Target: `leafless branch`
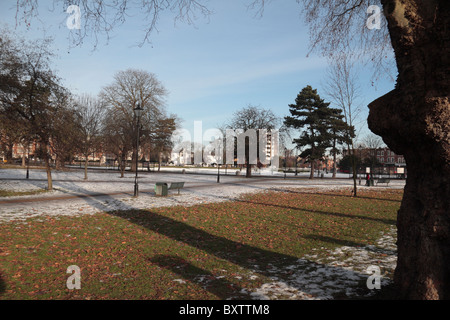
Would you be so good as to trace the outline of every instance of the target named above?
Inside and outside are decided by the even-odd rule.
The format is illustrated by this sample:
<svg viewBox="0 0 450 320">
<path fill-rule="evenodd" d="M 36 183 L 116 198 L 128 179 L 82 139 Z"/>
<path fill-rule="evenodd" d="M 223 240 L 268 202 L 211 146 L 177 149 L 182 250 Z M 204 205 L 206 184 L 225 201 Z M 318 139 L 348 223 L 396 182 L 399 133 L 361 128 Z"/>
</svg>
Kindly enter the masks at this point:
<svg viewBox="0 0 450 320">
<path fill-rule="evenodd" d="M 135 19 L 145 22 L 143 26 L 143 37 L 140 46 L 150 42 L 152 33 L 157 30 L 157 24 L 162 14 L 167 11 L 174 15 L 174 21 L 182 21 L 189 24 L 193 24 L 198 18 L 198 14 L 207 17 L 213 12 L 202 3 L 206 0 L 115 0 L 111 1 L 101 0 L 53 0 L 54 7 L 64 11 L 71 5 L 76 5 L 80 7 L 82 25 L 81 29 L 70 30 L 69 37 L 71 45 L 76 46 L 80 46 L 86 39 L 90 37 L 96 47 L 101 36 L 106 38 L 107 43 L 110 39 L 113 31 L 129 19 Z M 23 21 L 27 24 L 38 16 L 38 0 L 16 0 L 16 23 Z M 131 15 L 131 10 L 138 13 L 136 17 Z"/>
</svg>

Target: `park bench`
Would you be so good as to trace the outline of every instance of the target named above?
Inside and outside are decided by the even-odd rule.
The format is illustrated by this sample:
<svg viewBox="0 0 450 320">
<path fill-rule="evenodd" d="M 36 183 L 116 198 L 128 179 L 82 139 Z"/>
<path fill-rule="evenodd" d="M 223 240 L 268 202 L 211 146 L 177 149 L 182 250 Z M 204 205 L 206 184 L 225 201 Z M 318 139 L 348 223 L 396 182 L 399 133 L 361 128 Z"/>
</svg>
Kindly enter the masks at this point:
<svg viewBox="0 0 450 320">
<path fill-rule="evenodd" d="M 388 185 L 390 181 L 390 179 L 382 178 L 377 179 L 377 182 L 376 182 L 378 186 L 378 183 L 386 183 Z"/>
<path fill-rule="evenodd" d="M 157 182 L 155 185 L 155 191 L 157 195 L 163 196 L 167 196 L 168 194 L 168 190 L 172 190 L 174 189 L 178 190 L 178 194 L 180 194 L 180 189 L 184 187 L 184 183 L 186 182 L 173 182 L 169 184 L 164 182 Z"/>
<path fill-rule="evenodd" d="M 184 182 L 172 182 L 169 187 L 168 189 L 170 190 L 172 189 L 176 189 L 178 190 L 178 194 L 180 193 L 180 189 L 184 187 Z"/>
</svg>

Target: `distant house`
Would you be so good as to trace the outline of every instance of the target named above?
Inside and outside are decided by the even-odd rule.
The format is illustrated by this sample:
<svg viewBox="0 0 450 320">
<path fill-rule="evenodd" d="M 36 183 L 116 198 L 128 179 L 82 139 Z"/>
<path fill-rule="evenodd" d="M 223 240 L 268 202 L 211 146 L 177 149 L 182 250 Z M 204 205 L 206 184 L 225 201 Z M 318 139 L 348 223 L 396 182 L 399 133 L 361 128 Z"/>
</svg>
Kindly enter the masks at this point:
<svg viewBox="0 0 450 320">
<path fill-rule="evenodd" d="M 362 159 L 372 158 L 376 159 L 379 164 L 383 166 L 395 166 L 404 167 L 406 166 L 406 162 L 403 155 L 398 155 L 393 151 L 386 147 L 381 148 L 372 149 L 368 148 L 357 148 L 355 151 L 357 156 Z M 348 150 L 344 149 L 343 152 L 343 156 L 348 155 Z"/>
<path fill-rule="evenodd" d="M 388 148 L 379 148 L 374 151 L 376 152 L 375 156 L 379 163 L 383 165 L 390 166 L 406 166 L 406 163 L 404 158 L 403 155 L 398 155 L 396 154 Z"/>
<path fill-rule="evenodd" d="M 403 155 L 399 155 L 394 152 L 387 147 L 383 147 L 379 148 L 357 148 L 355 151 L 357 156 L 365 163 L 369 160 L 371 162 L 376 164 L 373 169 L 374 173 L 394 175 L 405 175 L 407 170 L 406 169 L 406 163 L 405 159 Z M 343 156 L 348 155 L 348 150 L 343 150 Z M 359 169 L 365 172 L 365 168 L 361 168 Z"/>
<path fill-rule="evenodd" d="M 20 143 L 14 143 L 13 147 L 12 148 L 12 158 L 15 159 L 22 159 L 29 158 L 34 160 L 37 156 L 39 152 L 38 151 L 41 147 L 38 142 L 34 141 L 27 146 Z"/>
</svg>

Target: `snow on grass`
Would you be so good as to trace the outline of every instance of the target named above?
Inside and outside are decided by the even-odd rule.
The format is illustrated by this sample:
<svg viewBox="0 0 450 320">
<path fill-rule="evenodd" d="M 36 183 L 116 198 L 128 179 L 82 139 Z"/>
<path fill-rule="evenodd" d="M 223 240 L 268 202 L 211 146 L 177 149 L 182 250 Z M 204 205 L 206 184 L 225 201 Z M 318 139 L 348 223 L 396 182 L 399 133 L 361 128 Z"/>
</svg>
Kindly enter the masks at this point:
<svg viewBox="0 0 450 320">
<path fill-rule="evenodd" d="M 323 179 L 307 180 L 283 179 L 282 175 L 277 179 L 247 179 L 235 176 L 221 176 L 221 183 L 216 183 L 216 175 L 182 174 L 165 173 L 161 174 L 141 173 L 139 178 L 140 194 L 138 198 L 133 198 L 134 174 L 126 173 L 123 179 L 118 172 L 98 171 L 89 172 L 89 179 L 85 182 L 83 170 L 53 171 L 54 191 L 38 195 L 0 198 L 0 202 L 4 200 L 34 199 L 41 200 L 48 197 L 71 196 L 76 197 L 59 200 L 24 202 L 0 204 L 0 223 L 15 220 L 22 220 L 43 215 L 61 216 L 66 215 L 73 216 L 107 211 L 174 206 L 189 206 L 197 204 L 233 200 L 244 194 L 259 192 L 266 190 L 282 190 L 292 188 L 302 188 L 306 191 L 329 190 L 347 188 L 350 194 L 353 183 L 351 179 Z M 372 265 L 380 268 L 382 277 L 381 286 L 388 285 L 396 264 L 395 228 L 388 233 L 381 235 L 376 245 L 356 247 L 344 246 L 331 250 L 316 249 L 310 254 L 298 260 L 296 264 L 282 268 L 271 268 L 271 281 L 256 289 L 242 289 L 242 293 L 248 294 L 254 300 L 277 299 L 334 299 L 338 295 L 345 298 L 361 297 L 361 288 L 366 289 L 364 295 L 371 296 L 375 291 L 366 288 L 366 281 L 370 274 L 367 269 Z M 44 170 L 33 170 L 30 174 L 30 180 L 25 180 L 25 169 L 0 169 L 0 190 L 25 191 L 37 190 L 46 188 L 46 174 Z M 185 187 L 179 196 L 176 191 L 170 191 L 169 197 L 156 197 L 153 190 L 156 181 L 172 182 L 177 181 L 185 181 Z M 404 181 L 393 181 L 388 188 L 404 188 Z M 257 278 L 258 266 L 245 276 L 251 280 Z M 81 196 L 96 192 L 103 192 L 106 196 Z M 364 181 L 359 188 L 365 188 Z M 381 186 L 371 188 L 387 188 Z"/>
<path fill-rule="evenodd" d="M 246 193 L 254 193 L 269 189 L 280 190 L 293 187 L 298 188 L 329 190 L 348 188 L 350 193 L 353 181 L 349 179 L 292 179 L 293 174 L 290 175 L 291 179 L 283 179 L 283 175 L 276 173 L 277 179 L 267 179 L 261 178 L 247 179 L 242 176 L 224 176 L 223 171 L 218 184 L 216 174 L 198 174 L 206 172 L 211 173 L 211 169 L 201 169 L 193 169 L 197 174 L 159 173 L 143 172 L 139 174 L 139 183 L 140 195 L 136 198 L 132 197 L 133 193 L 135 175 L 127 171 L 122 179 L 118 171 L 108 170 L 94 170 L 88 172 L 88 180 L 84 180 L 84 171 L 75 169 L 52 172 L 54 190 L 36 195 L 32 195 L 0 198 L 0 200 L 29 199 L 41 200 L 51 197 L 71 196 L 61 200 L 24 202 L 3 204 L 0 213 L 0 222 L 15 219 L 25 219 L 42 215 L 66 215 L 94 214 L 98 212 L 133 209 L 144 209 L 176 205 L 187 206 L 205 203 L 227 201 L 235 199 Z M 46 172 L 38 169 L 30 170 L 30 179 L 25 179 L 26 169 L 0 169 L 0 190 L 23 191 L 43 190 L 47 187 Z M 154 184 L 159 181 L 167 182 L 184 181 L 185 185 L 179 195 L 173 189 L 167 197 L 156 197 L 154 191 Z M 105 196 L 88 196 L 94 193 L 103 193 Z M 404 182 L 400 181 L 396 186 L 403 187 Z M 389 188 L 395 187 L 394 181 Z M 228 173 L 236 171 L 228 169 Z"/>
<path fill-rule="evenodd" d="M 277 269 L 273 270 L 273 282 L 267 283 L 250 293 L 253 299 L 260 300 L 275 300 L 280 299 L 299 300 L 320 300 L 335 299 L 337 294 L 340 298 L 361 298 L 361 291 L 367 297 L 372 296 L 378 289 L 367 289 L 367 283 L 369 276 L 373 274 L 368 267 L 374 266 L 380 269 L 380 289 L 390 284 L 391 280 L 389 276 L 393 274 L 397 261 L 395 241 L 396 235 L 396 228 L 392 228 L 387 234 L 383 234 L 377 242 L 376 246 L 352 247 L 345 246 L 330 250 L 315 249 L 319 254 L 306 255 L 294 265 L 286 267 L 282 270 Z M 279 281 L 276 274 L 290 274 L 289 281 Z"/>
</svg>

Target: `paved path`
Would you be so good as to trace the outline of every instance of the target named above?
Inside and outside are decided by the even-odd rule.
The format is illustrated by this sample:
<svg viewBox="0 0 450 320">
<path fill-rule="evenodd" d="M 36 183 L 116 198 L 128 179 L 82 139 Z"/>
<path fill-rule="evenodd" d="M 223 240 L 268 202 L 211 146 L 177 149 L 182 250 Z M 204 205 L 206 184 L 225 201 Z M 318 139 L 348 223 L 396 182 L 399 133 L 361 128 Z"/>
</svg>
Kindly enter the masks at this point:
<svg viewBox="0 0 450 320">
<path fill-rule="evenodd" d="M 351 190 L 354 181 L 347 178 L 333 179 L 321 178 L 311 180 L 306 177 L 273 177 L 257 176 L 251 179 L 240 176 L 220 175 L 220 183 L 217 183 L 217 175 L 160 173 L 140 173 L 139 180 L 139 197 L 133 198 L 134 182 L 134 175 L 128 173 L 123 179 L 115 172 L 90 173 L 88 181 L 84 180 L 81 172 L 55 172 L 53 181 L 54 191 L 37 195 L 14 197 L 0 198 L 0 222 L 42 215 L 70 215 L 91 214 L 103 211 L 150 208 L 154 207 L 180 205 L 186 206 L 203 203 L 232 200 L 243 194 L 263 191 L 269 189 L 294 188 L 318 188 L 322 189 L 347 188 Z M 2 170 L 0 174 L 0 189 L 11 189 L 20 190 L 24 188 L 31 190 L 46 188 L 46 180 L 42 172 L 33 172 L 34 179 L 26 180 L 23 176 Z M 155 182 L 174 182 L 185 181 L 185 187 L 181 190 L 180 195 L 175 191 L 170 191 L 168 197 L 156 197 L 154 189 Z M 388 188 L 402 188 L 405 181 L 396 181 Z"/>
</svg>

